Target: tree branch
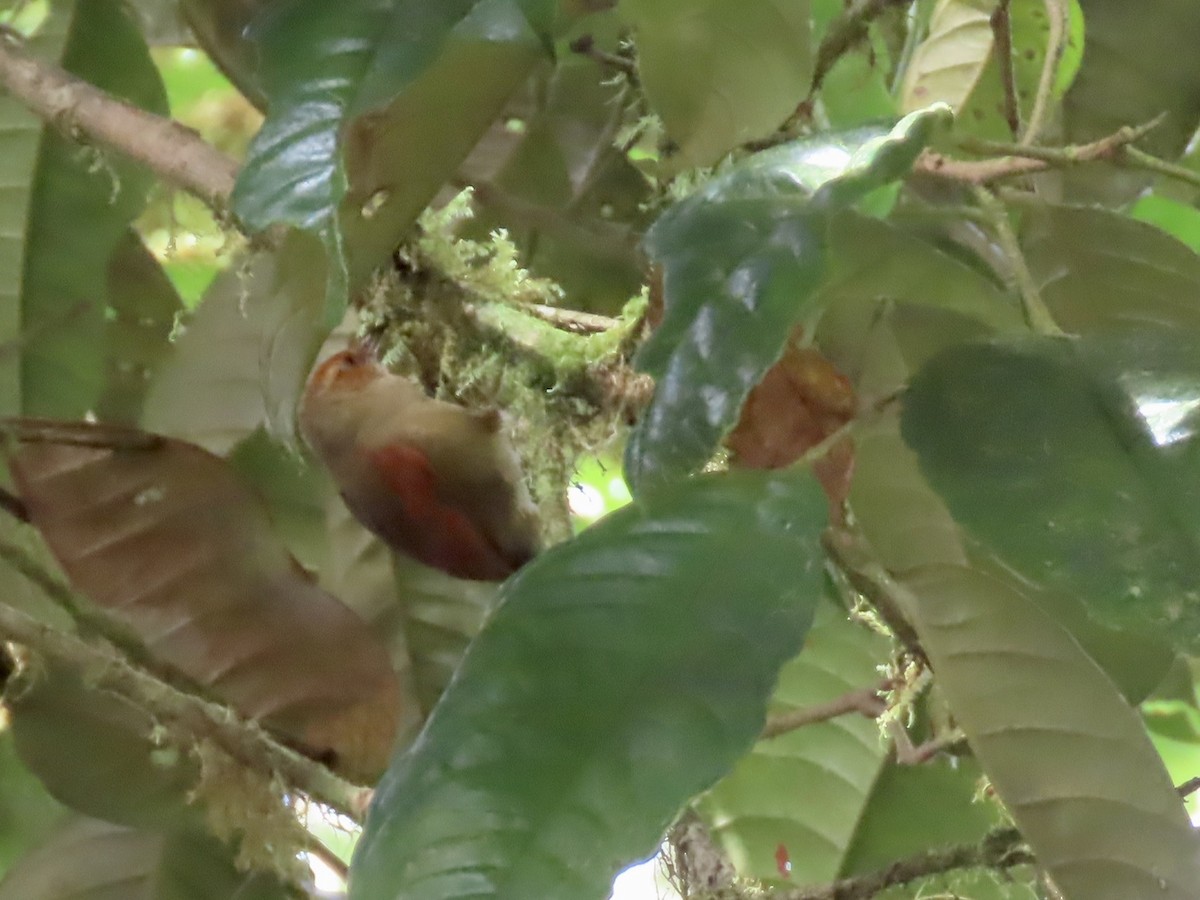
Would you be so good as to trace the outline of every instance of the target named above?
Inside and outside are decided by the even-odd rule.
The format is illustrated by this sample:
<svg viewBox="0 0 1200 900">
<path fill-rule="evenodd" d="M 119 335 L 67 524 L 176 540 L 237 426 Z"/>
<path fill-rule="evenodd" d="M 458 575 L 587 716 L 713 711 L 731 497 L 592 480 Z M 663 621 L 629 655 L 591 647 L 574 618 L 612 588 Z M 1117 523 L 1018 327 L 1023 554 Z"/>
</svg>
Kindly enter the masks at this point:
<svg viewBox="0 0 1200 900">
<path fill-rule="evenodd" d="M 774 716 L 769 717 L 760 736 L 760 740 L 773 738 L 808 725 L 813 724 L 856 712 L 870 718 L 876 718 L 886 710 L 886 703 L 878 694 L 890 686 L 891 682 L 886 680 L 876 687 L 852 690 L 827 702 L 804 707 Z"/>
<path fill-rule="evenodd" d="M 1002 86 L 1003 108 L 1004 116 L 1011 135 L 1015 138 L 1020 133 L 1020 119 L 1012 56 L 1013 50 L 1010 9 L 1011 0 L 1000 0 L 990 19 L 990 26 L 993 33 L 994 49 L 997 59 Z"/>
<path fill-rule="evenodd" d="M 898 861 L 879 871 L 836 881 L 819 887 L 782 890 L 771 893 L 772 900 L 866 900 L 888 888 L 903 886 L 924 878 L 961 869 L 982 868 L 1001 870 L 1034 862 L 1034 857 L 1023 843 L 1018 831 L 1010 827 L 992 831 L 977 844 L 970 844 L 929 851 Z"/>
<path fill-rule="evenodd" d="M 85 139 L 118 152 L 145 165 L 169 183 L 197 196 L 223 218 L 229 218 L 229 201 L 239 167 L 237 162 L 205 142 L 196 132 L 172 120 L 160 117 L 120 100 L 61 69 L 27 54 L 10 32 L 0 36 L 0 85 L 40 118 L 54 124 L 75 141 Z"/>
<path fill-rule="evenodd" d="M 987 185 L 999 180 L 1030 175 L 1058 168 L 1065 168 L 1096 161 L 1106 161 L 1119 165 L 1156 171 L 1178 178 L 1182 178 L 1176 167 L 1128 146 L 1158 126 L 1164 117 L 1160 116 L 1142 126 L 1125 126 L 1113 133 L 1090 143 L 1060 147 L 1047 147 L 988 141 L 966 137 L 959 139 L 958 146 L 966 152 L 997 157 L 983 160 L 955 160 L 933 151 L 926 151 L 915 164 L 914 171 L 975 185 Z M 1192 184 L 1200 183 L 1200 175 L 1185 169 Z M 1164 171 L 1164 167 L 1170 167 L 1173 171 Z"/>
<path fill-rule="evenodd" d="M 227 708 L 181 691 L 145 671 L 134 667 L 127 659 L 109 647 L 55 629 L 7 605 L 0 602 L 0 634 L 53 661 L 88 673 L 97 688 L 114 692 L 148 710 L 169 729 L 191 741 L 211 740 L 242 766 L 270 777 L 278 775 L 287 785 L 359 822 L 370 790 L 341 779 L 324 766 L 277 742 L 256 723 L 243 719 Z"/>
</svg>

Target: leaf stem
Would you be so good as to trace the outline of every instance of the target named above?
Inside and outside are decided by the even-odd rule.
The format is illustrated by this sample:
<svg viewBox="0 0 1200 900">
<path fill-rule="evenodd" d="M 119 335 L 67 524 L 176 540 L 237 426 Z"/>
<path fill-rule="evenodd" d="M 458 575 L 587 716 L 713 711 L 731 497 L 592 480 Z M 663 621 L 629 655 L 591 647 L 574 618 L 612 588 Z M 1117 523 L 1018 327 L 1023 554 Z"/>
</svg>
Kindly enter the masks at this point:
<svg viewBox="0 0 1200 900">
<path fill-rule="evenodd" d="M 989 218 L 998 241 L 1009 263 L 1011 280 L 1019 295 L 1027 324 L 1034 333 L 1046 335 L 1059 335 L 1063 334 L 1043 300 L 1040 289 L 1028 268 L 1018 240 L 1009 220 L 1007 208 L 989 189 L 977 185 L 973 191 L 980 206 Z"/>
</svg>

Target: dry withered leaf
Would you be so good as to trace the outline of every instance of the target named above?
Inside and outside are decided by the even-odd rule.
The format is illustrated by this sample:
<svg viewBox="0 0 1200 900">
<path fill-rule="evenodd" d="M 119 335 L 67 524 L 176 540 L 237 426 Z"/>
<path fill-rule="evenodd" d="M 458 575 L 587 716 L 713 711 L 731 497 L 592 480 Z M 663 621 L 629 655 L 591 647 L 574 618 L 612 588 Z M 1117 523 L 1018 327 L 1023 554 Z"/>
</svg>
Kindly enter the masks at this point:
<svg viewBox="0 0 1200 900">
<path fill-rule="evenodd" d="M 24 420 L 9 424 L 17 439 L 9 462 L 31 519 L 78 590 L 140 636 L 154 659 L 201 685 L 245 715 L 258 720 L 354 779 L 371 780 L 385 769 L 400 718 L 400 687 L 386 651 L 356 614 L 313 582 L 275 536 L 263 503 L 236 476 L 224 460 L 192 444 L 131 429 L 85 423 Z"/>
<path fill-rule="evenodd" d="M 799 346 L 794 340 L 789 342 L 780 360 L 768 370 L 762 380 L 750 393 L 742 409 L 738 423 L 725 440 L 738 467 L 773 469 L 789 465 L 851 420 L 856 411 L 856 397 L 850 381 L 812 346 Z M 835 445 L 813 468 L 835 506 L 846 496 L 853 460 L 852 446 L 848 440 Z"/>
</svg>

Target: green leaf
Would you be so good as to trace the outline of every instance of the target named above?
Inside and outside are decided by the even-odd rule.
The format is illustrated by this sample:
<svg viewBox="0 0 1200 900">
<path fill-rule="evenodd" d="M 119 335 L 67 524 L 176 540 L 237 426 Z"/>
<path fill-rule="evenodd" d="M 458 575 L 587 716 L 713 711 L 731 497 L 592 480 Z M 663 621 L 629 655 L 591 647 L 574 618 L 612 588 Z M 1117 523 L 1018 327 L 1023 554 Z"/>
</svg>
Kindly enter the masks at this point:
<svg viewBox="0 0 1200 900">
<path fill-rule="evenodd" d="M 261 24 L 257 34 L 262 56 L 261 80 L 269 99 L 269 115 L 252 146 L 234 192 L 235 212 L 250 229 L 259 230 L 280 222 L 320 235 L 329 257 L 330 326 L 340 319 L 346 290 L 381 262 L 469 150 L 545 49 L 529 18 L 543 21 L 541 0 L 450 0 L 441 2 L 358 0 L 332 5 L 321 0 L 299 0 Z"/>
<path fill-rule="evenodd" d="M 711 165 L 727 152 L 747 141 L 766 137 L 784 122 L 806 95 L 812 75 L 811 26 L 808 0 L 769 0 L 732 4 L 719 0 L 622 0 L 619 11 L 635 29 L 639 75 L 652 108 L 663 118 L 668 134 L 679 146 L 683 161 L 692 166 Z"/>
<path fill-rule="evenodd" d="M 133 830 L 91 818 L 77 817 L 67 822 L 29 855 L 19 861 L 0 884 L 0 900 L 230 900 L 283 900 L 296 895 L 269 875 L 239 872 L 234 866 L 232 851 L 211 837 L 194 831 L 168 835 Z"/>
<path fill-rule="evenodd" d="M 981 840 L 991 829 L 1001 824 L 1002 813 L 995 804 L 976 798 L 983 774 L 971 758 L 949 760 L 940 756 L 919 765 L 902 765 L 890 758 L 873 785 L 869 800 L 857 824 L 853 841 L 839 875 L 846 877 L 885 868 L 896 861 L 932 849 Z"/>
<path fill-rule="evenodd" d="M 105 355 L 103 286 L 107 282 L 110 257 L 125 238 L 128 224 L 141 211 L 153 178 L 143 167 L 113 153 L 99 156 L 50 129 L 43 136 L 29 204 L 20 303 L 23 344 L 21 359 L 22 413 L 75 419 L 94 409 L 103 389 Z M 164 91 L 142 36 L 117 0 L 98 0 L 75 6 L 62 60 L 62 67 L 114 95 L 162 115 L 167 111 Z"/>
<path fill-rule="evenodd" d="M 751 744 L 763 725 L 766 703 L 779 669 L 800 648 L 822 588 L 819 534 L 825 518 L 825 498 L 808 472 L 741 472 L 686 481 L 652 492 L 536 559 L 503 587 L 501 600 L 411 751 L 398 758 L 378 786 L 352 868 L 352 898 L 450 898 L 604 897 L 617 869 L 652 852 L 685 801 L 717 780 Z"/>
<path fill-rule="evenodd" d="M 1193 64 L 1191 55 L 1200 31 L 1200 6 L 1190 0 L 1158 0 L 1149 16 L 1146 7 L 1117 0 L 1080 0 L 1086 21 L 1086 52 L 1081 68 L 1062 105 L 1063 141 L 1077 144 L 1101 138 L 1126 125 L 1144 123 L 1165 112 L 1165 119 L 1138 143 L 1142 150 L 1171 160 L 1182 154 L 1200 122 L 1200 69 Z M 1149 179 L 1143 172 L 1117 173 L 1108 170 L 1065 173 L 1069 196 L 1080 201 L 1124 202 L 1137 194 Z"/>
<path fill-rule="evenodd" d="M 663 214 L 647 235 L 646 250 L 662 271 L 664 312 L 661 324 L 638 352 L 637 365 L 657 378 L 656 395 L 630 439 L 626 455 L 626 475 L 636 487 L 696 469 L 708 460 L 723 435 L 733 424 L 748 393 L 780 355 L 795 325 L 818 312 L 813 301 L 826 269 L 826 232 L 829 214 L 903 175 L 934 131 L 948 121 L 946 108 L 938 107 L 906 117 L 892 129 L 867 128 L 796 142 L 760 153 L 713 180 Z"/>
<path fill-rule="evenodd" d="M 16 347 L 21 338 L 23 317 L 21 297 L 26 248 L 30 238 L 28 231 L 30 207 L 33 200 L 33 184 L 42 132 L 42 121 L 16 99 L 5 94 L 0 96 L 0 184 L 5 185 L 0 191 L 0 345 L 7 348 Z M 67 35 L 69 19 L 63 7 L 53 7 L 40 29 L 27 41 L 26 50 L 40 59 L 59 61 Z M 6 414 L 18 414 L 22 409 L 21 354 L 9 351 L 0 354 L 0 409 Z"/>
<path fill-rule="evenodd" d="M 98 400 L 96 412 L 100 419 L 107 422 L 134 424 L 139 420 L 150 381 L 170 349 L 169 339 L 177 316 L 182 310 L 182 301 L 163 268 L 145 246 L 137 233 L 130 229 L 114 249 L 109 261 L 107 283 L 108 313 L 105 331 L 107 340 L 106 381 L 104 392 Z"/>
<path fill-rule="evenodd" d="M 25 766 L 17 755 L 10 731 L 0 735 L 0 878 L 25 851 L 44 837 L 67 812 L 46 790 L 41 783 Z"/>
<path fill-rule="evenodd" d="M 1072 637 L 1011 585 L 960 567 L 932 567 L 905 580 L 913 593 L 918 630 L 942 689 L 982 765 L 1037 857 L 1067 900 L 1126 900 L 1133 897 L 1192 898 L 1200 881 L 1200 857 L 1194 832 L 1178 796 L 1137 714 Z"/>
<path fill-rule="evenodd" d="M 1026 220 L 1024 247 L 1029 268 L 1041 286 L 1044 299 L 1058 323 L 1068 331 L 1087 333 L 1148 323 L 1200 331 L 1200 256 L 1157 227 L 1102 208 L 1048 205 L 1031 211 Z"/>
<path fill-rule="evenodd" d="M 85 683 L 78 673 L 55 668 L 26 679 L 10 704 L 13 740 L 20 758 L 58 801 L 75 811 L 132 827 L 158 829 L 202 825 L 202 808 L 189 804 L 189 794 L 199 781 L 200 771 L 195 761 L 176 747 L 157 747 L 150 736 L 156 724 L 152 714 L 116 694 L 100 692 Z M 80 756 L 78 747 L 87 746 L 87 756 Z"/>
<path fill-rule="evenodd" d="M 803 884 L 834 880 L 842 868 L 861 815 L 887 754 L 876 721 L 854 713 L 812 724 L 758 743 L 696 806 L 742 876 L 769 881 L 781 881 L 775 851 L 783 844 L 791 861 L 790 883 Z M 850 691 L 874 686 L 879 681 L 878 664 L 888 656 L 888 640 L 847 619 L 845 610 L 828 602 L 822 604 L 801 654 L 782 669 L 771 707 L 774 715 L 830 701 Z"/>
<path fill-rule="evenodd" d="M 1019 122 L 1027 124 L 1034 107 L 1051 35 L 1047 0 L 1014 0 L 1009 6 L 1012 76 Z M 983 138 L 1004 141 L 1016 139 L 1007 121 L 1005 93 L 997 52 L 992 52 L 970 96 L 962 106 L 958 121 L 962 131 Z M 1061 98 L 1078 71 L 1084 51 L 1084 19 L 1077 0 L 1061 0 L 1068 6 L 1065 40 L 1046 102 L 1048 110 Z"/>
<path fill-rule="evenodd" d="M 1194 650 L 1200 643 L 1200 538 L 1197 415 L 1200 404 L 1200 369 L 1193 340 L 1155 329 L 1083 340 L 1040 338 L 959 345 L 939 354 L 915 378 L 904 403 L 903 438 L 917 451 L 923 472 L 959 520 L 1029 579 L 1079 597 L 1103 622 L 1158 627 L 1178 646 Z"/>
</svg>

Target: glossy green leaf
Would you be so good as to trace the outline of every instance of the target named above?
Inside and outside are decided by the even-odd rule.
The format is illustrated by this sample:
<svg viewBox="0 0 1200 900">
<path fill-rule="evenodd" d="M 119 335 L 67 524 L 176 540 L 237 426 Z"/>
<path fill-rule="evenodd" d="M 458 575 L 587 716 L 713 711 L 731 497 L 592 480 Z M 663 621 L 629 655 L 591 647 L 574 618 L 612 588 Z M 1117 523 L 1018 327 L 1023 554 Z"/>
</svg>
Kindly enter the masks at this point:
<svg viewBox="0 0 1200 900">
<path fill-rule="evenodd" d="M 29 204 L 20 303 L 23 345 L 21 357 L 22 413 L 73 418 L 93 410 L 104 386 L 105 342 L 101 338 L 105 320 L 103 288 L 107 281 L 110 256 L 125 238 L 128 224 L 140 212 L 153 179 L 145 169 L 116 154 L 97 155 L 50 129 L 43 135 Z M 158 113 L 166 113 L 166 101 L 159 76 L 140 33 L 117 0 L 97 0 L 76 5 L 62 58 L 62 67 L 116 96 Z"/>
<path fill-rule="evenodd" d="M 0 884 L 0 900 L 231 900 L 286 900 L 297 895 L 269 875 L 239 872 L 233 865 L 233 852 L 212 838 L 195 831 L 168 835 L 131 829 L 90 818 L 76 817 L 66 823 L 10 871 Z"/>
<path fill-rule="evenodd" d="M 1111 211 L 1093 207 L 1047 206 L 1029 212 L 1023 245 L 1030 270 L 1040 284 L 1046 302 L 1058 323 L 1066 330 L 1085 333 L 1147 324 L 1200 331 L 1200 258 L 1184 244 L 1154 226 Z"/>
<path fill-rule="evenodd" d="M 330 319 L 340 318 L 347 284 L 359 281 L 391 252 L 408 226 L 441 186 L 543 53 L 542 37 L 531 22 L 544 23 L 544 0 L 454 0 L 433 4 L 410 0 L 359 0 L 333 5 L 321 0 L 301 0 L 268 17 L 255 32 L 262 53 L 261 82 L 269 98 L 269 116 L 252 144 L 234 193 L 235 212 L 255 231 L 282 222 L 320 235 L 329 255 Z"/>
<path fill-rule="evenodd" d="M 1078 597 L 1102 622 L 1158 627 L 1180 648 L 1200 647 L 1200 564 L 1198 560 L 1200 489 L 1195 423 L 1200 401 L 1200 369 L 1193 340 L 1165 331 L 1148 330 L 1086 340 L 1040 338 L 959 345 L 940 354 L 916 376 L 904 401 L 903 437 L 917 451 L 923 472 L 961 522 L 1028 578 Z"/>
<path fill-rule="evenodd" d="M 684 161 L 690 165 L 710 165 L 732 149 L 748 141 L 766 137 L 784 122 L 806 95 L 812 74 L 810 10 L 807 0 L 761 0 L 733 5 L 722 0 L 621 0 L 620 11 L 635 30 L 639 75 L 653 110 L 661 116 Z"/>
<path fill-rule="evenodd" d="M 1200 38 L 1200 6 L 1190 0 L 1158 0 L 1152 8 L 1119 0 L 1080 0 L 1086 22 L 1086 52 L 1081 68 L 1062 105 L 1063 140 L 1077 144 L 1101 138 L 1123 126 L 1147 122 L 1165 112 L 1164 121 L 1138 143 L 1141 148 L 1162 158 L 1173 159 L 1181 155 L 1200 122 L 1200 70 L 1192 62 L 1192 49 Z M 1135 197 L 1148 180 L 1144 174 L 1093 170 L 1065 173 L 1068 195 L 1081 201 L 1103 200 L 1113 204 Z"/>
<path fill-rule="evenodd" d="M 1182 804 L 1137 714 L 1072 637 L 1012 586 L 961 567 L 933 567 L 905 579 L 915 598 L 918 630 L 940 686 L 997 792 L 1066 900 L 1126 900 L 1133 897 L 1192 898 L 1200 881 L 1200 848 Z"/>
<path fill-rule="evenodd" d="M 637 365 L 657 378 L 655 396 L 630 440 L 626 455 L 626 475 L 637 487 L 701 467 L 736 420 L 745 397 L 779 356 L 795 325 L 818 312 L 814 299 L 825 272 L 828 214 L 903 175 L 936 129 L 949 120 L 944 106 L 907 116 L 892 129 L 870 128 L 793 143 L 760 153 L 709 182 L 661 216 L 646 237 L 646 250 L 662 271 L 664 312 L 662 322 L 638 352 Z"/>
<path fill-rule="evenodd" d="M 780 667 L 800 648 L 822 588 L 819 534 L 825 518 L 824 495 L 808 473 L 741 473 L 699 478 L 653 491 L 532 562 L 504 586 L 501 599 L 413 748 L 397 760 L 378 785 L 352 868 L 352 898 L 460 898 L 604 897 L 617 869 L 652 852 L 683 803 L 724 775 L 762 729 L 767 701 Z"/>
<path fill-rule="evenodd" d="M 776 856 L 780 844 L 786 849 L 791 866 L 789 883 L 804 884 L 834 880 L 843 866 L 862 813 L 884 761 L 887 750 L 874 720 L 852 713 L 761 741 L 696 806 L 742 876 L 769 881 L 782 881 Z M 847 619 L 844 609 L 828 602 L 820 607 L 801 654 L 782 669 L 771 707 L 773 715 L 830 701 L 852 690 L 869 688 L 879 682 L 878 665 L 888 657 L 888 640 Z"/>
</svg>

